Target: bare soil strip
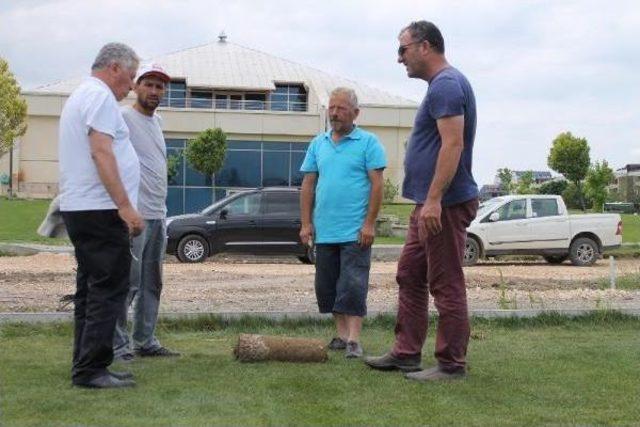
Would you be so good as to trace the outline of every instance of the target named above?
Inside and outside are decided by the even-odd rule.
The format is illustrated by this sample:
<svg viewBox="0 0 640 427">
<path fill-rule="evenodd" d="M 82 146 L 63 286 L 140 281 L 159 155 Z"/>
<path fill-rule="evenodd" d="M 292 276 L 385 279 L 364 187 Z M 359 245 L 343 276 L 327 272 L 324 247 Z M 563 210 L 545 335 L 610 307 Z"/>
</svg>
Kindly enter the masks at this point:
<svg viewBox="0 0 640 427">
<path fill-rule="evenodd" d="M 294 258 L 273 259 L 238 257 L 229 257 L 200 264 L 180 264 L 169 258 L 165 266 L 164 288 L 161 310 L 167 312 L 317 312 L 313 285 L 314 267 L 297 263 Z M 506 263 L 502 262 L 486 263 L 465 269 L 469 304 L 469 309 L 567 309 L 640 308 L 640 291 L 602 290 L 596 287 L 598 281 L 609 276 L 609 262 L 601 259 L 595 266 L 580 268 L 565 264 L 557 266 L 539 262 Z M 13 257 L 0 257 L 0 312 L 40 312 L 72 309 L 71 304 L 62 309 L 60 298 L 75 291 L 75 259 L 69 254 L 41 253 L 33 256 Z M 397 286 L 395 282 L 395 262 L 374 262 L 371 271 L 368 304 L 370 311 L 395 311 L 397 300 Z M 617 260 L 618 274 L 640 273 L 640 262 L 636 259 Z"/>
</svg>

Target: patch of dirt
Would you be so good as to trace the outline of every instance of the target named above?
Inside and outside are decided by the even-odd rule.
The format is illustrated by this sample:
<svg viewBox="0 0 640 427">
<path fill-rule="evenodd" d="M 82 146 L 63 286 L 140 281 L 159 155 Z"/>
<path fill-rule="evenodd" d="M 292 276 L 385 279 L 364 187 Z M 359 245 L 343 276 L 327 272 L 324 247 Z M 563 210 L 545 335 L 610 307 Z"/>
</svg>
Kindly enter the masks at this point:
<svg viewBox="0 0 640 427">
<path fill-rule="evenodd" d="M 182 264 L 169 257 L 165 263 L 164 284 L 161 310 L 168 312 L 317 312 L 313 283 L 315 267 L 298 263 L 295 258 L 217 257 L 203 264 Z M 595 283 L 609 276 L 609 263 L 602 259 L 595 266 L 579 268 L 569 264 L 551 265 L 541 262 L 489 262 L 466 268 L 469 309 L 521 309 L 640 308 L 640 291 L 600 290 Z M 72 255 L 43 253 L 24 257 L 0 257 L 0 312 L 55 311 L 61 308 L 60 298 L 75 291 L 75 261 Z M 397 302 L 397 286 L 395 282 L 396 262 L 373 262 L 371 271 L 368 304 L 370 312 L 395 311 Z M 640 262 L 634 259 L 617 261 L 618 274 L 640 272 Z"/>
</svg>

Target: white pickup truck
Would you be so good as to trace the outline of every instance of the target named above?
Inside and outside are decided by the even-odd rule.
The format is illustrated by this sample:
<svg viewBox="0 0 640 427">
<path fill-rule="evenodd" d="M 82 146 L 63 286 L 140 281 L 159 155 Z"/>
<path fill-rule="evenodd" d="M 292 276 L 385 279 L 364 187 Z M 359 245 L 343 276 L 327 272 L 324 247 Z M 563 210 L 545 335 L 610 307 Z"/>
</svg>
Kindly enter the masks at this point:
<svg viewBox="0 0 640 427">
<path fill-rule="evenodd" d="M 622 224 L 620 214 L 589 214 L 569 215 L 564 202 L 560 196 L 548 195 L 510 195 L 491 199 L 481 204 L 475 219 L 467 229 L 467 237 L 464 258 L 464 265 L 474 265 L 479 258 L 510 254 L 527 255 L 541 255 L 551 264 L 563 263 L 568 257 L 575 266 L 586 266 L 594 264 L 605 249 L 620 247 L 622 240 Z"/>
</svg>

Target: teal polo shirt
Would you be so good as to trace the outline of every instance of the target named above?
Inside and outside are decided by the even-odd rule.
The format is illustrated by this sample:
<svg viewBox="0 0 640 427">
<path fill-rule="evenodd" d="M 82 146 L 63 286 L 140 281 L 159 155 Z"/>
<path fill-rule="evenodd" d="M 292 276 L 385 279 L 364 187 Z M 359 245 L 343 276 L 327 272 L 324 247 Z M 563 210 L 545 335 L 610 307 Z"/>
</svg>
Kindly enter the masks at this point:
<svg viewBox="0 0 640 427">
<path fill-rule="evenodd" d="M 335 144 L 332 140 L 330 131 L 318 135 L 311 142 L 300 170 L 304 173 L 318 173 L 318 179 L 315 194 L 313 217 L 315 232 L 315 243 L 340 243 L 357 241 L 359 232 L 364 222 L 368 209 L 371 184 L 368 174 L 371 170 L 385 168 L 387 163 L 384 148 L 375 135 L 355 126 L 352 131 Z"/>
</svg>

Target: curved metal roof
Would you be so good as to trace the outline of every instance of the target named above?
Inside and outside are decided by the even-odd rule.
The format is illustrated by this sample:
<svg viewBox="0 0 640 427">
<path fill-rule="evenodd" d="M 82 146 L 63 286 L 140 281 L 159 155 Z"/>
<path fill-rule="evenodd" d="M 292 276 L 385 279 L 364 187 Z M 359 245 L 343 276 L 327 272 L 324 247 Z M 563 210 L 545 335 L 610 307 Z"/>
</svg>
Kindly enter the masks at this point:
<svg viewBox="0 0 640 427">
<path fill-rule="evenodd" d="M 155 62 L 161 64 L 173 78 L 184 78 L 189 87 L 208 87 L 216 89 L 271 91 L 275 89 L 275 83 L 303 83 L 317 96 L 319 104 L 326 106 L 332 89 L 339 86 L 346 86 L 354 89 L 358 95 L 360 104 L 372 106 L 417 107 L 417 102 L 344 78 L 331 75 L 322 71 L 227 41 L 219 41 L 147 59 L 143 62 Z M 33 92 L 58 93 L 69 93 L 81 82 L 81 77 L 39 87 Z"/>
</svg>

